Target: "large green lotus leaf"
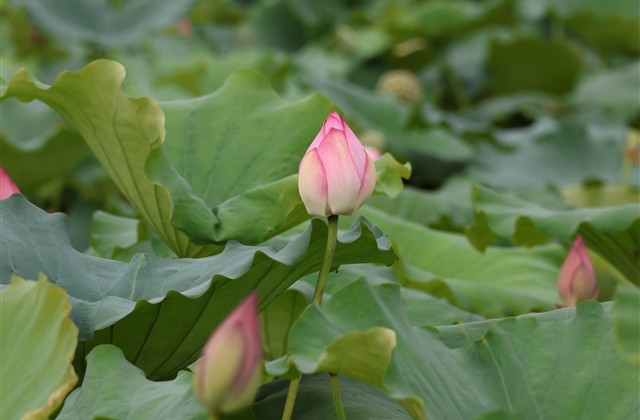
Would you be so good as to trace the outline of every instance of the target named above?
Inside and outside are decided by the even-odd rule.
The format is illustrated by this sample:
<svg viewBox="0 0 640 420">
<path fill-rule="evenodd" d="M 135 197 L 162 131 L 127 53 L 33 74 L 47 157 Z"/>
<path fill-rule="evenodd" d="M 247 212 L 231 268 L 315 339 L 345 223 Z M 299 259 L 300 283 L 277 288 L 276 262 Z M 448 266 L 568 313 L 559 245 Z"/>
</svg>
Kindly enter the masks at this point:
<svg viewBox="0 0 640 420">
<path fill-rule="evenodd" d="M 384 130 L 393 133 L 397 133 L 406 127 L 409 117 L 409 108 L 391 97 L 377 93 L 351 83 L 332 80 L 314 76 L 307 76 L 304 80 L 327 97 L 341 108 L 348 116 L 356 121 L 361 128 Z"/>
<path fill-rule="evenodd" d="M 220 89 L 209 95 L 191 100 L 168 102 L 162 104 L 166 117 L 167 140 L 163 148 L 153 154 L 149 172 L 152 178 L 171 192 L 173 204 L 172 221 L 194 239 L 201 242 L 217 242 L 234 239 L 247 243 L 257 243 L 307 219 L 307 214 L 297 192 L 297 174 L 299 162 L 333 105 L 317 94 L 295 102 L 284 100 L 273 91 L 267 79 L 252 71 L 235 72 Z M 166 166 L 171 166 L 179 175 L 172 173 Z"/>
<path fill-rule="evenodd" d="M 532 249 L 489 247 L 483 254 L 475 249 L 464 235 L 437 231 L 412 222 L 397 218 L 366 205 L 360 212 L 389 235 L 401 259 L 399 270 L 400 281 L 406 286 L 423 290 L 440 297 L 445 297 L 457 306 L 477 314 L 494 316 L 519 314 L 531 311 L 552 309 L 557 302 L 556 287 L 557 275 L 564 256 L 562 248 L 556 244 Z"/>
<path fill-rule="evenodd" d="M 619 284 L 617 290 L 613 308 L 614 326 L 617 347 L 621 354 L 628 360 L 640 366 L 640 292 L 638 288 L 627 284 Z"/>
<path fill-rule="evenodd" d="M 68 397 L 57 419 L 75 419 L 79 420 L 99 418 L 120 419 L 176 419 L 203 420 L 207 419 L 207 409 L 196 398 L 192 391 L 192 373 L 182 370 L 174 380 L 163 382 L 154 382 L 146 379 L 143 371 L 132 365 L 126 360 L 121 350 L 113 345 L 102 345 L 95 348 L 87 357 L 87 370 L 81 387 L 73 391 Z"/>
<path fill-rule="evenodd" d="M 546 313 L 437 328 L 415 328 L 406 313 L 398 284 L 389 283 L 370 286 L 362 279 L 342 289 L 321 306 L 312 305 L 301 316 L 291 331 L 291 359 L 302 372 L 331 371 L 347 376 L 352 375 L 353 366 L 323 362 L 328 351 L 336 351 L 336 343 L 354 334 L 378 329 L 393 330 L 397 338 L 397 344 L 390 355 L 382 389 L 391 397 L 404 405 L 413 418 L 452 419 L 471 419 L 499 411 L 513 413 L 516 418 L 534 419 L 558 416 L 562 418 L 631 418 L 639 410 L 637 372 L 615 353 L 611 319 L 601 305 L 595 302 L 586 302 L 575 308 L 560 309 Z M 378 372 L 380 360 L 371 358 L 368 353 L 360 353 L 359 363 L 369 367 L 370 372 Z M 346 347 L 335 358 L 350 358 L 350 348 Z M 377 378 L 359 378 L 375 385 Z"/>
<path fill-rule="evenodd" d="M 481 145 L 476 151 L 473 162 L 469 169 L 472 178 L 484 184 L 502 188 L 537 187 L 548 185 L 563 186 L 579 184 L 584 182 L 597 181 L 614 184 L 619 182 L 622 159 L 621 149 L 627 135 L 627 129 L 624 124 L 609 120 L 601 112 L 585 111 L 560 120 L 541 119 L 529 127 L 498 133 L 499 139 L 507 145 L 518 147 L 508 152 L 498 150 L 488 145 Z"/>
<path fill-rule="evenodd" d="M 414 4 L 398 5 L 392 13 L 387 12 L 389 20 L 388 24 L 398 33 L 404 33 L 431 38 L 439 37 L 462 33 L 469 27 L 477 28 L 485 24 L 508 23 L 513 20 L 509 2 L 501 0 L 495 0 L 482 3 L 467 1 L 458 1 L 454 2 L 442 1 L 436 1 Z"/>
<path fill-rule="evenodd" d="M 604 73 L 593 75 L 584 79 L 577 87 L 571 98 L 572 103 L 581 107 L 598 107 L 606 110 L 621 119 L 627 120 L 636 116 L 640 113 L 640 105 L 636 94 L 640 89 L 640 82 L 637 77 L 637 73 L 640 62 L 637 61 L 620 67 L 612 69 Z"/>
<path fill-rule="evenodd" d="M 293 103 L 276 96 L 264 77 L 249 71 L 234 73 L 222 88 L 208 96 L 163 104 L 167 110 L 167 141 L 163 147 L 165 115 L 158 105 L 147 98 L 130 99 L 121 90 L 125 70 L 116 62 L 97 60 L 76 74 L 62 73 L 51 87 L 43 86 L 23 70 L 14 75 L 4 98 L 16 97 L 21 100 L 40 99 L 63 115 L 84 138 L 120 189 L 148 223 L 179 256 L 205 256 L 221 251 L 221 245 L 198 246 L 189 240 L 211 243 L 235 239 L 247 243 L 259 242 L 309 218 L 298 195 L 296 175 L 299 161 L 332 105 L 317 94 Z M 151 179 L 164 187 L 153 184 L 145 172 L 146 162 Z"/>
<path fill-rule="evenodd" d="M 368 205 L 400 218 L 427 226 L 449 227 L 464 226 L 470 223 L 473 219 L 470 196 L 471 182 L 465 178 L 458 177 L 451 179 L 437 191 L 427 191 L 409 186 L 405 187 L 396 197 L 375 196 L 367 201 Z"/>
<path fill-rule="evenodd" d="M 529 246 L 546 242 L 552 238 L 572 238 L 576 232 L 582 232 L 588 245 L 611 263 L 631 281 L 637 283 L 640 278 L 640 269 L 638 265 L 638 244 L 634 239 L 640 232 L 640 205 L 632 204 L 609 207 L 556 210 L 547 208 L 539 204 L 496 192 L 481 186 L 475 186 L 473 192 L 474 206 L 476 214 L 475 224 L 468 230 L 468 236 L 471 242 L 482 250 L 498 236 L 507 237 L 517 244 Z"/>
<path fill-rule="evenodd" d="M 17 3 L 24 5 L 41 28 L 55 38 L 90 41 L 106 47 L 112 47 L 135 44 L 152 30 L 156 30 L 175 22 L 188 11 L 193 0 L 181 2 L 148 0 L 138 0 L 126 1 L 117 7 L 110 3 L 97 0 L 54 0 L 43 2 L 32 0 L 21 0 Z"/>
<path fill-rule="evenodd" d="M 148 223 L 177 254 L 183 256 L 219 252 L 221 247 L 202 248 L 191 243 L 186 235 L 174 228 L 170 221 L 171 204 L 166 192 L 149 181 L 144 172 L 146 160 L 151 151 L 160 148 L 165 135 L 164 114 L 156 103 L 146 98 L 133 99 L 126 96 L 120 88 L 126 71 L 120 64 L 100 59 L 89 64 L 78 73 L 62 72 L 50 87 L 37 81 L 24 69 L 17 72 L 11 79 L 2 99 L 15 98 L 22 101 L 40 100 L 58 112 L 84 139 L 124 195 Z"/>
<path fill-rule="evenodd" d="M 73 249 L 69 243 L 64 214 L 47 214 L 17 194 L 2 201 L 0 208 L 0 227 L 2 231 L 0 246 L 0 281 L 5 284 L 13 274 L 31 278 L 41 271 L 68 292 L 73 308 L 71 316 L 80 329 L 81 339 L 88 340 L 80 343 L 75 365 L 82 372 L 84 356 L 97 344 L 113 343 L 122 349 L 126 357 L 153 378 L 169 377 L 196 359 L 201 347 L 215 327 L 251 290 L 256 290 L 260 298 L 260 308 L 264 309 L 296 280 L 320 269 L 328 227 L 319 219 L 314 219 L 308 229 L 291 239 L 281 248 L 243 246 L 236 242 L 229 242 L 221 254 L 199 259 L 158 260 L 150 255 L 136 254 L 129 263 L 97 258 L 82 254 Z M 361 218 L 348 230 L 339 235 L 334 265 L 370 262 L 378 262 L 390 265 L 397 259 L 386 236 Z"/>
<path fill-rule="evenodd" d="M 475 314 L 468 312 L 450 304 L 447 300 L 435 297 L 422 291 L 403 287 L 401 293 L 404 305 L 413 326 L 435 326 L 482 320 L 484 318 Z M 341 267 L 339 271 L 329 274 L 324 299 L 327 300 L 341 289 L 356 281 L 364 279 L 371 285 L 398 281 L 393 268 L 368 264 L 354 264 Z M 299 291 L 307 292 L 310 297 L 313 291 L 315 275 L 311 280 L 308 276 L 291 286 Z M 303 282 L 309 287 L 301 287 Z"/>
<path fill-rule="evenodd" d="M 519 38 L 502 42 L 498 41 L 492 42 L 487 60 L 488 79 L 488 89 L 494 94 L 529 91 L 536 91 L 554 94 L 564 94 L 570 92 L 577 81 L 582 67 L 582 59 L 575 47 L 565 41 L 547 41 L 541 38 L 529 36 Z"/>
<path fill-rule="evenodd" d="M 373 386 L 344 376 L 339 376 L 341 397 L 347 419 L 385 419 L 404 420 L 410 418 L 401 405 L 391 399 L 381 391 Z M 335 408 L 333 403 L 332 390 L 329 375 L 324 374 L 304 375 L 300 383 L 292 418 L 310 420 L 326 420 L 335 418 Z M 289 380 L 278 380 L 263 385 L 259 390 L 252 408 L 257 420 L 269 420 L 281 418 L 288 390 Z M 223 416 L 221 420 L 227 420 Z"/>
<path fill-rule="evenodd" d="M 93 214 L 91 229 L 91 243 L 96 252 L 97 256 L 111 259 L 122 250 L 130 247 L 139 242 L 142 236 L 143 224 L 137 219 L 113 215 L 102 211 L 98 211 Z"/>
<path fill-rule="evenodd" d="M 273 360 L 287 354 L 288 348 L 289 331 L 291 326 L 308 304 L 308 300 L 304 294 L 294 289 L 288 289 L 274 300 L 273 302 L 260 313 L 261 332 L 263 352 L 265 360 Z"/>
<path fill-rule="evenodd" d="M 59 130 L 62 122 L 59 116 L 52 109 L 41 103 L 35 102 L 23 104 L 15 100 L 10 100 L 0 104 L 0 117 L 3 121 L 2 128 L 2 137 L 10 144 L 14 147 L 22 151 L 27 151 L 42 148 L 48 140 L 56 134 Z M 29 123 L 25 123 L 27 114 Z"/>
<path fill-rule="evenodd" d="M 25 418 L 34 419 L 46 418 L 54 412 L 74 386 L 78 378 L 71 364 L 77 343 L 78 329 L 68 317 L 71 307 L 63 289 L 50 283 L 41 275 L 38 281 L 28 281 L 16 276 L 12 278 L 8 286 L 0 291 L 0 344 L 0 376 L 4 385 L 0 397 L 0 418 L 13 419 Z"/>
<path fill-rule="evenodd" d="M 574 16 L 568 20 L 568 28 L 573 32 L 586 41 L 589 45 L 597 48 L 603 53 L 608 55 L 615 51 L 621 52 L 631 56 L 637 56 L 640 51 L 640 41 L 636 35 L 640 32 L 640 10 L 633 15 L 618 14 L 614 16 L 606 18 L 598 17 L 591 13 L 585 13 Z"/>
<path fill-rule="evenodd" d="M 90 152 L 83 140 L 77 133 L 66 129 L 58 131 L 53 137 L 47 139 L 41 147 L 25 150 L 8 141 L 4 137 L 0 138 L 0 148 L 2 152 L 0 156 L 0 164 L 10 175 L 23 192 L 29 191 L 53 180 L 70 174 L 85 159 L 89 156 Z M 25 119 L 21 120 L 21 124 L 29 126 L 29 120 L 26 113 Z"/>
</svg>

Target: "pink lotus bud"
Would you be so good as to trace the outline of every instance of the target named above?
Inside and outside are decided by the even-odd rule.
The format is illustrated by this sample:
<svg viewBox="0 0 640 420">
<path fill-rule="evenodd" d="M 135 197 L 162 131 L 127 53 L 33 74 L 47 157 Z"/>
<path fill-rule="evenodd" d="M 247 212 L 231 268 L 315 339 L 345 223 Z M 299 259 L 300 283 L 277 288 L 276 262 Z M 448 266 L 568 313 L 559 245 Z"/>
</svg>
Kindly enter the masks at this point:
<svg viewBox="0 0 640 420">
<path fill-rule="evenodd" d="M 563 302 L 563 306 L 574 306 L 581 301 L 596 298 L 599 292 L 597 285 L 595 273 L 592 263 L 589 257 L 585 246 L 582 237 L 578 235 L 561 268 L 558 283 L 558 292 Z"/>
<path fill-rule="evenodd" d="M 330 113 L 322 128 L 309 147 L 299 166 L 299 192 L 309 214 L 321 216 L 338 215 L 350 215 L 355 211 L 370 197 L 376 182 L 376 174 L 373 160 L 365 150 L 362 144 L 336 111 Z"/>
<path fill-rule="evenodd" d="M 20 191 L 16 185 L 6 172 L 0 167 L 0 200 L 7 198 L 16 193 L 20 194 Z"/>
<path fill-rule="evenodd" d="M 231 313 L 211 336 L 204 348 L 203 353 L 193 377 L 193 386 L 195 395 L 210 408 L 211 412 L 217 416 L 219 412 L 230 412 L 250 404 L 260 383 L 262 374 L 261 365 L 262 354 L 257 309 L 257 296 L 254 292 Z"/>
</svg>

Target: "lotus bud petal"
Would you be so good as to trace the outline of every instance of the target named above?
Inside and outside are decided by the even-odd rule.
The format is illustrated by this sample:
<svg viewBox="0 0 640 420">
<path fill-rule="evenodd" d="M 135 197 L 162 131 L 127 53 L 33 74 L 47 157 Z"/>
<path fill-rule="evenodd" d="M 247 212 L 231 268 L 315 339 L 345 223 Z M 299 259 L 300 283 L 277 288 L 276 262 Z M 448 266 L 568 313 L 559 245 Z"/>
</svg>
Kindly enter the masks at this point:
<svg viewBox="0 0 640 420">
<path fill-rule="evenodd" d="M 369 146 L 365 146 L 365 150 L 374 161 L 377 160 L 383 156 L 383 153 L 379 150 L 373 147 Z"/>
<path fill-rule="evenodd" d="M 372 159 L 358 139 L 341 117 L 336 112 L 332 112 L 324 123 L 320 131 L 311 144 L 300 163 L 298 184 L 300 195 L 309 214 L 319 216 L 342 215 L 350 215 L 358 209 L 371 195 L 375 186 L 376 178 L 375 166 Z"/>
<path fill-rule="evenodd" d="M 594 269 L 581 236 L 578 235 L 561 268 L 558 283 L 558 292 L 563 302 L 563 306 L 574 306 L 581 301 L 589 299 L 595 299 L 599 292 Z"/>
<path fill-rule="evenodd" d="M 0 200 L 7 198 L 14 194 L 21 192 L 16 185 L 6 172 L 0 167 Z"/>
<path fill-rule="evenodd" d="M 228 412 L 236 410 L 250 404 L 260 383 L 262 375 L 261 364 L 262 355 L 257 307 L 257 296 L 254 292 L 225 319 L 211 336 L 203 349 L 203 353 L 193 376 L 193 386 L 195 395 L 210 408 L 212 413 Z"/>
</svg>

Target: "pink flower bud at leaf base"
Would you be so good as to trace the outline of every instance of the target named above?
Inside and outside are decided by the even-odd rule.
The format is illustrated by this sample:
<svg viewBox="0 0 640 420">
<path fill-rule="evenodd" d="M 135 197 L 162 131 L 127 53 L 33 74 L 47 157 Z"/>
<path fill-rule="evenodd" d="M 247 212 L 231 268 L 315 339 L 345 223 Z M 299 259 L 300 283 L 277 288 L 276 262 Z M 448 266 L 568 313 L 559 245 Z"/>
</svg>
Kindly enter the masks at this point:
<svg viewBox="0 0 640 420">
<path fill-rule="evenodd" d="M 257 295 L 253 293 L 244 301 L 225 319 L 211 336 L 203 349 L 203 353 L 193 376 L 193 386 L 195 395 L 215 414 L 234 411 L 250 404 L 261 381 L 262 372 L 261 363 L 262 355 L 257 307 Z"/>
<path fill-rule="evenodd" d="M 581 301 L 589 299 L 595 299 L 599 292 L 594 269 L 581 236 L 578 235 L 561 268 L 558 283 L 558 292 L 562 300 L 564 306 L 574 306 Z"/>
<path fill-rule="evenodd" d="M 6 172 L 0 167 L 0 200 L 7 198 L 16 193 L 20 193 L 20 191 L 16 185 Z"/>
<path fill-rule="evenodd" d="M 376 181 L 376 173 L 373 160 L 353 132 L 336 112 L 331 112 L 318 134 L 309 147 L 306 153 L 300 162 L 298 183 L 300 195 L 309 214 L 318 216 L 341 215 L 350 215 L 358 209 L 372 194 Z"/>
</svg>

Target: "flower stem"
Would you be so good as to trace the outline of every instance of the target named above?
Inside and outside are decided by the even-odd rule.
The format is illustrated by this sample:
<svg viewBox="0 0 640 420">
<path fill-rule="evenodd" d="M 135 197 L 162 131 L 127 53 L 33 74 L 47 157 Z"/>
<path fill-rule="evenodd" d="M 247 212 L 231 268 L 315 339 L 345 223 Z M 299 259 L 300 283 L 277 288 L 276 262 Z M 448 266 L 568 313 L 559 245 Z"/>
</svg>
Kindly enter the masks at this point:
<svg viewBox="0 0 640 420">
<path fill-rule="evenodd" d="M 284 409 L 282 417 L 282 420 L 291 420 L 295 404 L 298 389 L 300 381 L 300 377 L 297 378 L 292 380 L 291 379 L 288 391 Z"/>
<path fill-rule="evenodd" d="M 322 300 L 323 295 L 336 246 L 337 234 L 337 229 L 338 215 L 332 215 L 328 217 L 328 229 L 327 240 L 324 257 L 321 268 L 319 272 L 312 302 L 320 304 Z M 293 413 L 296 398 L 301 377 L 300 376 L 290 382 L 282 418 L 282 420 L 290 420 Z M 340 400 L 339 389 L 334 387 L 334 402 L 337 394 L 338 401 Z"/>
<path fill-rule="evenodd" d="M 332 391 L 335 408 L 337 417 L 338 420 L 347 420 L 345 415 L 340 393 L 338 375 L 335 373 L 329 372 L 330 377 L 332 386 Z"/>
<path fill-rule="evenodd" d="M 338 215 L 332 215 L 328 217 L 328 229 L 327 240 L 323 262 L 319 273 L 313 298 L 313 302 L 319 304 L 321 303 L 328 276 L 331 266 L 336 246 L 337 234 Z"/>
</svg>

